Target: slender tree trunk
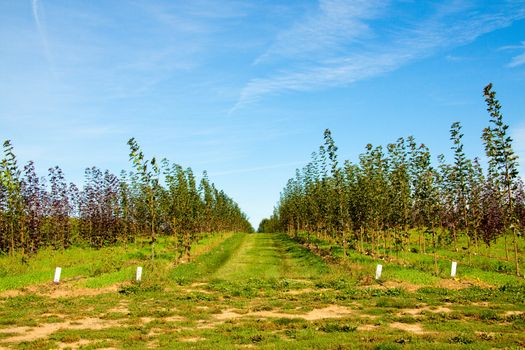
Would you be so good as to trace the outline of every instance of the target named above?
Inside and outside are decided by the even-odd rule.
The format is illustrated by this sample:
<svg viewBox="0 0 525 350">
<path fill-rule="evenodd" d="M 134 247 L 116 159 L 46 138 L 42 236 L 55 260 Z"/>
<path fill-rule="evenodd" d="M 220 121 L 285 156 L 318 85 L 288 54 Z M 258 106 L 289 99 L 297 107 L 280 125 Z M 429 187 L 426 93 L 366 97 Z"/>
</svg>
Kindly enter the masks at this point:
<svg viewBox="0 0 525 350">
<path fill-rule="evenodd" d="M 14 256 L 15 248 L 14 231 L 14 225 L 13 220 L 11 220 L 10 225 L 10 255 L 13 256 Z"/>
<path fill-rule="evenodd" d="M 25 231 L 24 218 L 20 219 L 21 226 L 20 229 L 20 233 L 21 249 L 22 259 L 24 259 L 25 253 Z"/>
<path fill-rule="evenodd" d="M 458 250 L 458 236 L 456 230 L 456 225 L 452 226 L 452 238 L 454 241 L 454 250 L 457 254 Z"/>
<path fill-rule="evenodd" d="M 515 226 L 513 229 L 513 236 L 514 254 L 515 262 L 516 274 L 518 277 L 521 276 L 519 265 L 518 246 L 518 239 L 517 230 Z"/>
<path fill-rule="evenodd" d="M 375 237 L 376 233 L 375 230 L 372 231 L 371 244 L 372 242 L 371 247 L 371 254 L 374 258 L 375 254 Z"/>
<path fill-rule="evenodd" d="M 383 240 L 384 255 L 387 256 L 388 256 L 387 251 L 387 246 L 388 242 L 387 241 L 388 235 L 386 231 L 384 230 L 382 230 Z"/>
<path fill-rule="evenodd" d="M 423 244 L 423 254 L 426 254 L 426 238 L 424 234 L 423 235 L 423 240 L 422 238 Z"/>
<path fill-rule="evenodd" d="M 152 229 L 151 240 L 151 259 L 154 260 L 155 256 L 155 234 L 153 225 L 152 223 L 151 231 Z"/>
<path fill-rule="evenodd" d="M 345 231 L 342 232 L 343 244 L 343 255 L 346 259 L 347 253 L 347 243 L 346 238 Z"/>
<path fill-rule="evenodd" d="M 507 242 L 507 236 L 505 232 L 504 235 L 504 247 L 505 251 L 506 261 L 509 261 L 508 247 Z"/>
<path fill-rule="evenodd" d="M 437 260 L 437 248 L 435 230 L 434 223 L 432 223 L 432 235 L 433 247 L 434 253 L 433 251 L 434 263 L 434 271 L 436 276 L 439 274 Z"/>
<path fill-rule="evenodd" d="M 405 224 L 404 229 L 402 240 L 402 241 L 406 243 L 403 244 L 403 251 L 410 251 L 410 236 L 409 229 L 407 224 Z"/>
<path fill-rule="evenodd" d="M 468 263 L 470 267 L 471 265 L 471 240 L 468 229 L 467 229 L 466 233 L 467 239 L 467 245 L 468 259 Z"/>
<path fill-rule="evenodd" d="M 364 252 L 364 236 L 363 238 L 364 234 L 364 229 L 361 225 L 360 230 L 360 253 L 363 254 Z"/>
<path fill-rule="evenodd" d="M 173 235 L 175 238 L 175 250 L 176 262 L 178 265 L 180 258 L 180 257 L 178 253 L 179 251 L 179 237 L 177 237 L 177 234 L 174 228 L 173 231 Z"/>
<path fill-rule="evenodd" d="M 399 230 L 395 229 L 394 234 L 395 240 L 394 244 L 394 248 L 396 253 L 396 257 L 399 258 L 399 254 L 400 250 L 399 244 L 401 244 L 402 249 L 404 249 L 403 235 L 401 230 L 397 231 Z"/>
<path fill-rule="evenodd" d="M 479 255 L 479 245 L 478 232 L 476 228 L 474 231 L 474 237 L 475 245 L 476 255 Z"/>
</svg>

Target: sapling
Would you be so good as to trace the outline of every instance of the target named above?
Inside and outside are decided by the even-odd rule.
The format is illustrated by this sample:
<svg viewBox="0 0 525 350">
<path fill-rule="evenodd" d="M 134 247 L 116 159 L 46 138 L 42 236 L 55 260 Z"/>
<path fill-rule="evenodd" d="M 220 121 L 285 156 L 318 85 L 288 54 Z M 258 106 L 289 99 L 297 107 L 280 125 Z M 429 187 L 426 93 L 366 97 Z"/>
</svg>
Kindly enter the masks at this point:
<svg viewBox="0 0 525 350">
<path fill-rule="evenodd" d="M 518 157 L 514 152 L 512 148 L 512 139 L 507 133 L 509 126 L 504 123 L 500 104 L 496 97 L 496 92 L 492 90 L 492 85 L 490 82 L 484 89 L 484 96 L 490 118 L 490 125 L 483 130 L 482 140 L 485 146 L 486 155 L 489 159 L 489 175 L 488 180 L 493 183 L 495 187 L 501 194 L 501 198 L 505 211 L 505 228 L 513 233 L 514 256 L 516 273 L 520 277 L 519 259 L 518 254 L 518 228 L 519 224 L 514 211 L 514 193 L 518 176 Z"/>
</svg>

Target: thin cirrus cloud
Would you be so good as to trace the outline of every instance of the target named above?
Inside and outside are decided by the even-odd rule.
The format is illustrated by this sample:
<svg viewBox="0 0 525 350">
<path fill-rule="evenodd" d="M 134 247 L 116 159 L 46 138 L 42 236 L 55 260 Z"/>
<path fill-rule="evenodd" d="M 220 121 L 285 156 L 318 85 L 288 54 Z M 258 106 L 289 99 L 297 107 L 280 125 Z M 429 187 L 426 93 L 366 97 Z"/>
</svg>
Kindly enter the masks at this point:
<svg viewBox="0 0 525 350">
<path fill-rule="evenodd" d="M 33 17 L 42 45 L 46 58 L 51 65 L 52 63 L 52 58 L 51 53 L 49 48 L 49 44 L 46 31 L 45 26 L 41 18 L 39 4 L 39 0 L 32 0 L 32 13 Z"/>
<path fill-rule="evenodd" d="M 54 84 L 76 96 L 81 96 L 85 99 L 109 100 L 141 97 L 152 91 L 177 73 L 186 73 L 201 66 L 210 55 L 208 46 L 221 41 L 212 39 L 220 34 L 219 29 L 233 18 L 242 18 L 245 12 L 244 7 L 231 1 L 220 5 L 207 1 L 181 2 L 161 1 L 153 3 L 145 0 L 130 2 L 94 3 L 84 7 L 78 3 L 68 3 L 62 7 L 55 2 L 40 0 L 30 0 L 33 24 L 47 66 L 55 76 Z"/>
<path fill-rule="evenodd" d="M 32 14 L 33 18 L 41 45 L 43 55 L 48 64 L 48 68 L 52 78 L 56 79 L 58 75 L 57 70 L 57 66 L 55 61 L 55 57 L 53 56 L 48 36 L 45 19 L 45 14 L 39 0 L 31 0 L 31 6 Z"/>
<path fill-rule="evenodd" d="M 522 65 L 525 64 L 525 41 L 520 44 L 522 45 L 515 47 L 518 49 L 522 50 L 522 53 L 513 57 L 507 66 L 511 68 L 514 68 Z"/>
<path fill-rule="evenodd" d="M 339 49 L 348 42 L 356 42 L 371 34 L 370 27 L 366 21 L 377 17 L 385 10 L 388 1 L 362 0 L 349 2 L 342 0 L 321 0 L 316 11 L 308 15 L 302 20 L 296 23 L 290 29 L 279 34 L 276 40 L 269 49 L 255 60 L 254 64 L 260 64 L 282 58 L 293 59 L 299 59 L 317 57 L 322 57 L 324 53 L 329 53 Z"/>
<path fill-rule="evenodd" d="M 335 0 L 321 0 L 317 15 L 309 16 L 278 35 L 275 43 L 256 60 L 256 64 L 263 64 L 272 60 L 280 60 L 283 64 L 263 77 L 254 77 L 242 88 L 238 100 L 229 112 L 232 113 L 267 96 L 289 92 L 306 91 L 346 85 L 392 71 L 413 61 L 433 55 L 442 50 L 449 49 L 472 42 L 482 35 L 510 25 L 516 20 L 525 18 L 525 1 L 499 2 L 487 11 L 481 12 L 479 8 L 470 2 L 453 1 L 431 8 L 430 15 L 404 19 L 389 18 L 386 4 L 379 10 L 367 1 L 351 2 Z M 380 32 L 374 25 L 375 20 L 392 21 L 391 30 Z M 510 65 L 515 66 L 522 64 L 525 59 L 525 54 L 514 57 Z M 286 68 L 292 61 L 297 69 Z"/>
</svg>

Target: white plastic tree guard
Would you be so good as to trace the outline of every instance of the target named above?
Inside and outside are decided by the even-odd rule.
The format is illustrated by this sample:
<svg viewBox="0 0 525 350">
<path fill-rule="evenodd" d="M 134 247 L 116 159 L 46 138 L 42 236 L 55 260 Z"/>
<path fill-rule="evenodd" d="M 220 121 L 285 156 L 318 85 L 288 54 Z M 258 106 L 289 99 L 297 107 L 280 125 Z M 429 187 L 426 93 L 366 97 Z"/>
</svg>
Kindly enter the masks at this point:
<svg viewBox="0 0 525 350">
<path fill-rule="evenodd" d="M 60 281 L 61 271 L 61 267 L 56 267 L 55 274 L 54 273 L 54 278 L 53 282 L 55 283 L 59 283 Z"/>
<path fill-rule="evenodd" d="M 375 279 L 378 280 L 381 278 L 382 270 L 382 265 L 380 264 L 378 264 L 376 268 Z"/>
<path fill-rule="evenodd" d="M 141 281 L 142 277 L 142 267 L 138 266 L 140 267 L 137 267 L 136 274 L 136 281 L 139 282 Z"/>
<path fill-rule="evenodd" d="M 458 263 L 454 261 L 453 263 L 452 261 L 451 268 L 451 277 L 456 277 L 457 264 Z"/>
</svg>

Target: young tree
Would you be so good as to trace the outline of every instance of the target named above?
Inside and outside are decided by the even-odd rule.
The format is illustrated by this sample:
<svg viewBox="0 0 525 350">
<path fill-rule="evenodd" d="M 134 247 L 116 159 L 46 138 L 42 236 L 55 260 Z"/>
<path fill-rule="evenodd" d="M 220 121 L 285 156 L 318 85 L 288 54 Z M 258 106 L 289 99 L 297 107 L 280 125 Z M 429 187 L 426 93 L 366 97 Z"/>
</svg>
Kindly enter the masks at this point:
<svg viewBox="0 0 525 350">
<path fill-rule="evenodd" d="M 3 236 L 5 240 L 4 249 L 8 248 L 10 254 L 14 254 L 17 247 L 21 247 L 22 256 L 24 256 L 26 236 L 25 219 L 23 213 L 24 206 L 22 192 L 21 172 L 18 167 L 16 157 L 13 152 L 13 147 L 10 141 L 8 140 L 3 143 L 4 155 L 0 167 L 0 178 L 4 202 L 4 228 L 5 232 Z"/>
<path fill-rule="evenodd" d="M 464 231 L 468 243 L 467 247 L 469 262 L 470 264 L 471 254 L 471 239 L 469 229 L 468 211 L 469 207 L 468 199 L 469 195 L 468 179 L 469 175 L 469 162 L 464 154 L 463 149 L 461 126 L 460 122 L 454 122 L 451 127 L 450 132 L 450 138 L 453 142 L 452 150 L 454 151 L 454 164 L 452 168 L 452 185 L 454 193 L 454 216 L 457 228 L 458 228 Z"/>
<path fill-rule="evenodd" d="M 48 215 L 50 223 L 48 234 L 53 245 L 56 249 L 60 248 L 65 249 L 71 244 L 70 238 L 71 228 L 69 219 L 72 208 L 71 207 L 70 198 L 68 190 L 68 186 L 65 180 L 62 170 L 57 166 L 49 169 L 50 188 L 49 197 L 49 207 Z"/>
<path fill-rule="evenodd" d="M 436 231 L 435 227 L 438 220 L 439 214 L 438 189 L 436 185 L 437 175 L 431 164 L 431 159 L 429 149 L 422 143 L 417 149 L 412 144 L 412 169 L 414 176 L 414 182 L 413 186 L 414 190 L 414 224 L 418 227 L 419 231 L 431 235 L 432 243 L 434 251 L 434 265 L 435 271 L 437 274 L 436 237 Z M 426 246 L 425 237 L 420 235 L 420 247 L 425 254 L 426 252 Z"/>
<path fill-rule="evenodd" d="M 350 218 L 347 206 L 348 201 L 344 189 L 344 179 L 342 171 L 338 165 L 337 152 L 337 147 L 329 129 L 326 129 L 324 133 L 324 145 L 327 151 L 330 162 L 331 173 L 330 190 L 329 199 L 333 204 L 331 207 L 331 219 L 335 237 L 341 240 L 341 244 L 343 248 L 343 255 L 346 256 L 347 242 L 347 234 L 351 225 L 349 221 Z M 301 199 L 300 203 L 305 203 Z"/>
<path fill-rule="evenodd" d="M 130 149 L 129 157 L 132 162 L 139 179 L 141 191 L 144 198 L 144 202 L 147 209 L 149 225 L 151 250 L 151 258 L 154 259 L 155 255 L 157 208 L 156 196 L 159 185 L 159 178 L 160 170 L 154 157 L 151 161 L 145 160 L 144 156 L 138 144 L 134 138 L 131 138 L 128 142 Z M 151 165 L 151 170 L 147 167 Z"/>
<path fill-rule="evenodd" d="M 407 151 L 404 138 L 399 138 L 395 144 L 388 144 L 388 157 L 391 168 L 389 174 L 389 184 L 390 190 L 388 194 L 390 206 L 389 217 L 389 222 L 395 232 L 394 236 L 396 251 L 402 249 L 406 251 L 408 247 L 410 216 L 411 201 L 409 165 L 407 161 Z"/>
<path fill-rule="evenodd" d="M 484 89 L 484 96 L 490 118 L 490 125 L 484 129 L 482 137 L 485 147 L 486 154 L 489 159 L 489 179 L 501 194 L 501 200 L 505 209 L 505 215 L 504 217 L 505 227 L 513 233 L 514 256 L 516 272 L 520 276 L 518 249 L 518 226 L 519 224 L 514 211 L 514 193 L 518 176 L 518 168 L 517 157 L 512 148 L 512 138 L 507 135 L 508 125 L 504 123 L 500 104 L 496 97 L 496 92 L 492 90 L 492 85 L 490 82 Z"/>
<path fill-rule="evenodd" d="M 44 242 L 41 241 L 42 237 L 42 228 L 45 218 L 45 208 L 47 204 L 46 192 L 41 180 L 37 176 L 33 162 L 30 161 L 24 168 L 24 178 L 22 182 L 22 193 L 25 203 L 24 205 L 27 225 L 28 239 L 28 253 L 35 254 Z"/>
</svg>

